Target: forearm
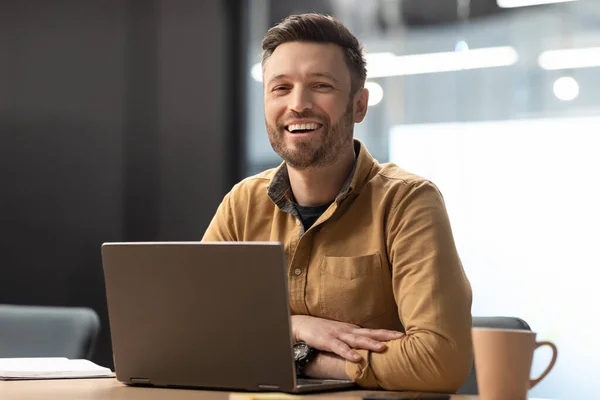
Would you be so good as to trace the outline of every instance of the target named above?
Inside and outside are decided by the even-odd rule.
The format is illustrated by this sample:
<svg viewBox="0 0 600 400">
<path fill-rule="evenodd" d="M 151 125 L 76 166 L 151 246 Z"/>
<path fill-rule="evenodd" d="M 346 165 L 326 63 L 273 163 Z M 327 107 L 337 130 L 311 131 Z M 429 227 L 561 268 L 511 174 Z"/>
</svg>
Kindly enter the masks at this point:
<svg viewBox="0 0 600 400">
<path fill-rule="evenodd" d="M 388 349 L 382 353 L 369 352 L 364 350 L 358 351 L 364 359 L 358 363 L 346 362 L 346 371 L 349 378 L 366 388 L 381 388 L 389 390 L 401 390 L 455 392 L 462 384 L 468 375 L 472 364 L 472 348 L 466 339 L 456 342 L 429 332 L 420 332 L 388 343 Z"/>
<path fill-rule="evenodd" d="M 364 387 L 383 388 L 389 390 L 403 390 L 453 392 L 459 389 L 467 377 L 472 365 L 471 318 L 470 308 L 471 302 L 470 289 L 467 282 L 460 279 L 428 279 L 423 276 L 420 282 L 404 280 L 403 289 L 397 292 L 405 295 L 399 299 L 399 315 L 402 315 L 406 331 L 405 337 L 388 342 L 388 349 L 381 353 L 372 352 L 367 354 L 362 354 L 364 362 L 347 365 L 348 376 Z M 428 294 L 423 296 L 417 292 L 419 288 Z M 432 288 L 423 290 L 423 286 Z"/>
<path fill-rule="evenodd" d="M 309 377 L 325 379 L 349 379 L 346 373 L 346 367 L 345 360 L 335 354 L 327 352 L 319 352 L 315 358 L 304 369 L 304 374 Z"/>
</svg>

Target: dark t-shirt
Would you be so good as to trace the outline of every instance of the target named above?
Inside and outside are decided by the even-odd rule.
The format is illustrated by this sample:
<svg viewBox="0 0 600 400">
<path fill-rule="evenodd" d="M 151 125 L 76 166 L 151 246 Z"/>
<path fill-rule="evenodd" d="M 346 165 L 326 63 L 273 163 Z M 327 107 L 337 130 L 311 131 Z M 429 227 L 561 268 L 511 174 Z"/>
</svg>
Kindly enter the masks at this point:
<svg viewBox="0 0 600 400">
<path fill-rule="evenodd" d="M 305 231 L 309 229 L 324 212 L 325 212 L 332 202 L 326 204 L 317 206 L 302 206 L 296 203 L 294 205 L 300 216 L 304 226 Z"/>
</svg>

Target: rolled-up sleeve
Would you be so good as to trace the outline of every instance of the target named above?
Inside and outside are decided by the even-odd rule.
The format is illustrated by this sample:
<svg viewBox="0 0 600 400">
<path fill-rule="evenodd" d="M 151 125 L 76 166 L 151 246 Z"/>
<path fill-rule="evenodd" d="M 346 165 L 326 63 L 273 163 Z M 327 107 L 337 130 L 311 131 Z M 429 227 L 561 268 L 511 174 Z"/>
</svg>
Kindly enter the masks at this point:
<svg viewBox="0 0 600 400">
<path fill-rule="evenodd" d="M 463 269 L 457 252 L 444 202 L 437 188 L 431 182 L 425 181 L 413 185 L 397 202 L 387 220 L 386 243 L 392 271 L 392 283 L 399 316 L 406 332 L 405 337 L 389 342 L 387 350 L 381 353 L 358 350 L 364 358 L 358 363 L 346 362 L 346 371 L 349 377 L 365 388 L 381 388 L 389 390 L 405 390 L 455 392 L 465 381 L 472 366 L 471 321 L 471 288 Z"/>
</svg>

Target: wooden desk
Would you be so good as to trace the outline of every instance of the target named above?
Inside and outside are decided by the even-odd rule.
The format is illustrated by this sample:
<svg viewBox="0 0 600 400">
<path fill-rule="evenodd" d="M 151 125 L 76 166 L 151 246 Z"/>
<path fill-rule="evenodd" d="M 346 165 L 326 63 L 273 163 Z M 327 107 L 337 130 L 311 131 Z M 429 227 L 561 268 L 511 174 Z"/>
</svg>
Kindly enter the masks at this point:
<svg viewBox="0 0 600 400">
<path fill-rule="evenodd" d="M 119 400 L 157 400 L 161 399 L 172 400 L 227 400 L 230 392 L 220 391 L 208 391 L 194 390 L 129 387 L 120 383 L 112 378 L 103 378 L 99 379 L 90 379 L 18 381 L 0 381 L 0 400 L 7 400 Z M 332 392 L 301 396 L 313 399 L 332 399 L 359 400 L 366 391 L 347 391 L 345 392 Z M 454 395 L 451 400 L 478 400 L 477 396 Z"/>
</svg>

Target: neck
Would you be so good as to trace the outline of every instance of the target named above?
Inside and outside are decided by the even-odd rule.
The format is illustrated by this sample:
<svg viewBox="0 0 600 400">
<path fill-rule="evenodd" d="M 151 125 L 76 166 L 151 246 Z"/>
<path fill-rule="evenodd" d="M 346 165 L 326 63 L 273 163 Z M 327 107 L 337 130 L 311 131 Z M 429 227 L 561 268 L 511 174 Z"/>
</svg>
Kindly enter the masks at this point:
<svg viewBox="0 0 600 400">
<path fill-rule="evenodd" d="M 346 147 L 339 155 L 334 163 L 321 167 L 309 168 L 301 170 L 288 166 L 288 171 L 291 188 L 297 203 L 302 206 L 316 206 L 326 204 L 332 202 L 340 192 L 345 182 L 353 167 L 356 156 L 354 150 L 354 144 L 352 141 L 350 146 Z"/>
</svg>

